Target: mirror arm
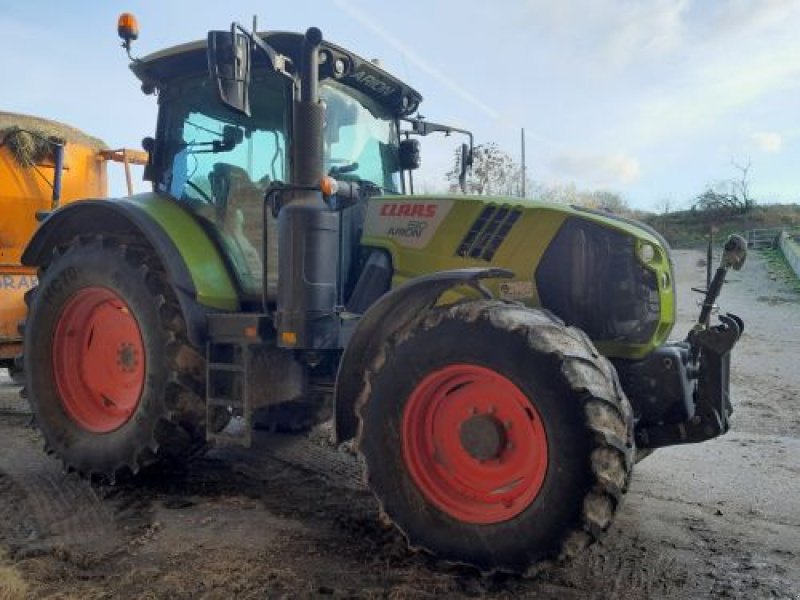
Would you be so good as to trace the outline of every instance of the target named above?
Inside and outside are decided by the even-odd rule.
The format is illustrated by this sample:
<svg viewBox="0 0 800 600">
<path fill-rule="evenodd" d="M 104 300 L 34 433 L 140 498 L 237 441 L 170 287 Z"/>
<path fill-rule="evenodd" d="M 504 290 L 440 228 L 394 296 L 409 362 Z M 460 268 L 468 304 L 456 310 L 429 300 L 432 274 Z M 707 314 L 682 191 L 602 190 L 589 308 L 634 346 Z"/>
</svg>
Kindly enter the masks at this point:
<svg viewBox="0 0 800 600">
<path fill-rule="evenodd" d="M 471 131 L 451 126 L 427 121 L 421 115 L 414 118 L 403 118 L 403 120 L 411 124 L 412 130 L 401 130 L 399 134 L 405 134 L 407 138 L 412 134 L 421 136 L 425 136 L 435 132 L 442 132 L 446 135 L 453 133 L 459 133 L 467 136 L 469 140 L 468 149 L 465 154 L 463 150 L 466 144 L 462 145 L 462 158 L 458 180 L 462 193 L 466 193 L 466 176 L 469 169 L 472 165 L 474 145 L 474 138 Z M 411 183 L 411 192 L 413 195 L 413 183 Z"/>
<path fill-rule="evenodd" d="M 471 158 L 474 148 L 474 138 L 472 132 L 468 130 L 437 123 L 426 121 L 421 117 L 413 119 L 407 118 L 401 119 L 411 124 L 412 130 L 404 130 L 399 133 L 404 134 L 414 134 L 422 136 L 426 136 L 435 132 L 442 132 L 448 135 L 452 133 L 460 133 L 469 137 L 469 155 Z"/>
<path fill-rule="evenodd" d="M 253 32 L 247 30 L 237 22 L 231 23 L 231 34 L 235 37 L 237 30 L 247 37 L 252 45 L 264 52 L 268 59 L 274 71 L 291 78 L 293 77 L 291 70 L 293 70 L 293 65 L 291 59 L 275 51 L 275 49 L 261 39 L 254 30 Z"/>
</svg>

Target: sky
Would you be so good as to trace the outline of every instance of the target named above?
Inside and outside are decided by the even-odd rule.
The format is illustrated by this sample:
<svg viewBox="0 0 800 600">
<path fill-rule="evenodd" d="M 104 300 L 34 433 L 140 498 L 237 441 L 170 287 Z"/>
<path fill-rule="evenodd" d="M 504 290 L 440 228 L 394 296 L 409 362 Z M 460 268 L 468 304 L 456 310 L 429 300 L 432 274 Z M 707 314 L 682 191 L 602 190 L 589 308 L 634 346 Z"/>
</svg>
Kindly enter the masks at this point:
<svg viewBox="0 0 800 600">
<path fill-rule="evenodd" d="M 489 2 L 454 0 L 409 0 L 399 3 L 371 0 L 216 1 L 84 0 L 76 2 L 0 0 L 0 110 L 44 116 L 74 125 L 114 146 L 139 148 L 142 137 L 153 134 L 157 107 L 153 96 L 143 96 L 116 35 L 116 17 L 126 10 L 137 15 L 141 31 L 132 53 L 141 56 L 169 46 L 204 38 L 208 29 L 227 29 L 232 19 L 249 25 L 256 14 L 260 29 L 297 30 L 317 25 L 328 39 L 366 58 L 379 58 L 386 69 L 419 90 L 425 98 L 419 111 L 429 119 L 473 130 L 477 143 L 494 142 L 519 161 L 521 128 L 525 129 L 527 167 L 530 178 L 547 185 L 575 184 L 578 188 L 617 191 L 633 207 L 648 210 L 685 208 L 708 185 L 737 176 L 733 163 L 750 163 L 751 192 L 759 203 L 800 201 L 800 0 L 508 0 Z M 423 169 L 417 175 L 418 185 L 431 190 L 441 185 L 460 139 L 427 137 L 422 142 Z M 118 167 L 111 192 L 124 192 Z"/>
</svg>

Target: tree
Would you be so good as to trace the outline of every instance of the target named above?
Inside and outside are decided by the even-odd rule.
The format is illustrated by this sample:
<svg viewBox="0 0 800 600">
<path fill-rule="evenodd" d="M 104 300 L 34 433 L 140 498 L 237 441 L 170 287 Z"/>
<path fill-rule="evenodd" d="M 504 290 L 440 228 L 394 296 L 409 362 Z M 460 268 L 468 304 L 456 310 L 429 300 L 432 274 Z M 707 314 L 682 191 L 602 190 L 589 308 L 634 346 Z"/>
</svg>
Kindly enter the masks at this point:
<svg viewBox="0 0 800 600">
<path fill-rule="evenodd" d="M 533 197 L 540 200 L 561 204 L 581 206 L 618 214 L 629 212 L 629 207 L 627 203 L 618 193 L 606 190 L 579 190 L 574 183 L 547 185 L 538 183 L 528 189 L 533 189 Z"/>
<path fill-rule="evenodd" d="M 673 202 L 671 198 L 665 197 L 659 200 L 656 205 L 657 213 L 663 215 L 667 215 L 671 213 L 673 208 Z"/>
<path fill-rule="evenodd" d="M 707 211 L 726 211 L 736 213 L 747 213 L 754 207 L 755 201 L 750 194 L 749 175 L 752 161 L 748 158 L 747 163 L 741 163 L 731 160 L 731 164 L 739 173 L 737 177 L 715 183 L 707 186 L 705 190 L 696 197 L 692 209 Z"/>
<path fill-rule="evenodd" d="M 590 207 L 605 211 L 611 213 L 619 214 L 627 212 L 629 209 L 627 202 L 617 193 L 604 190 L 599 190 L 589 193 L 589 201 L 586 205 Z"/>
<path fill-rule="evenodd" d="M 494 142 L 476 145 L 473 152 L 473 165 L 467 175 L 466 186 L 467 193 L 479 195 L 492 195 L 521 196 L 522 168 L 513 159 Z M 574 183 L 569 183 L 548 185 L 526 178 L 526 196 L 547 202 L 583 206 L 617 214 L 629 212 L 629 207 L 625 201 L 618 193 L 606 190 L 579 190 Z M 458 149 L 454 155 L 454 166 L 445 174 L 450 184 L 450 193 L 459 191 L 459 180 L 461 153 Z"/>
<path fill-rule="evenodd" d="M 476 145 L 473 150 L 473 162 L 471 170 L 467 174 L 466 188 L 468 193 L 480 195 L 514 195 L 518 193 L 519 183 L 519 168 L 513 159 L 494 142 Z M 445 175 L 450 182 L 450 191 L 458 191 L 459 187 L 458 180 L 460 169 L 461 153 L 459 149 L 455 152 L 454 167 Z"/>
</svg>

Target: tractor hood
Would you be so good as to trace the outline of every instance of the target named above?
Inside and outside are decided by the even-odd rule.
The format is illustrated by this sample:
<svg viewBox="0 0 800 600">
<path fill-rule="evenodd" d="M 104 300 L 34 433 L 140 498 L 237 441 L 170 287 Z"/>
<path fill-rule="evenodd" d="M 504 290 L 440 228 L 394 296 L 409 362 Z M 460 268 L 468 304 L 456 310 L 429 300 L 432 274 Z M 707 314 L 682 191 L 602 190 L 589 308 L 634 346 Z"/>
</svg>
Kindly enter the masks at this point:
<svg viewBox="0 0 800 600">
<path fill-rule="evenodd" d="M 492 266 L 509 270 L 515 274 L 513 280 L 505 282 L 489 281 L 484 283 L 500 297 L 551 310 L 568 323 L 585 330 L 606 354 L 623 358 L 640 358 L 664 342 L 671 331 L 675 318 L 675 301 L 672 264 L 667 243 L 651 228 L 638 222 L 593 210 L 519 198 L 452 195 L 448 196 L 383 196 L 369 199 L 361 245 L 385 250 L 391 257 L 396 285 L 423 273 L 441 270 Z"/>
<path fill-rule="evenodd" d="M 422 99 L 421 94 L 384 70 L 374 63 L 332 43 L 323 41 L 320 47 L 320 81 L 332 78 L 366 96 L 399 117 L 409 115 L 415 112 Z M 151 54 L 131 63 L 130 68 L 141 81 L 146 92 L 165 86 L 174 79 L 206 73 L 208 69 L 206 52 L 207 42 L 202 40 L 168 48 Z M 300 65 L 303 34 L 287 32 L 260 32 L 259 36 L 279 53 L 289 58 L 296 65 Z M 342 60 L 346 68 L 343 76 L 335 75 L 333 65 Z M 253 53 L 254 67 L 258 68 L 264 58 L 260 53 Z"/>
</svg>

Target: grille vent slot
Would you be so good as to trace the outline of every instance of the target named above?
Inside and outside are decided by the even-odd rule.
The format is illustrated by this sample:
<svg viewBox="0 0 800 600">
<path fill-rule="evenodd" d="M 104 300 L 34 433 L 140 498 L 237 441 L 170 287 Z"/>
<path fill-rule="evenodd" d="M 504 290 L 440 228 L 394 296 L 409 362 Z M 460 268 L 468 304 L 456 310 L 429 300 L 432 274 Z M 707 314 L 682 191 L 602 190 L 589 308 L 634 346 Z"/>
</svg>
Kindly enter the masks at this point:
<svg viewBox="0 0 800 600">
<path fill-rule="evenodd" d="M 473 223 L 456 250 L 456 256 L 491 261 L 497 250 L 505 239 L 513 226 L 521 215 L 522 211 L 518 208 L 509 207 L 504 205 L 499 206 L 490 204 L 485 207 Z"/>
</svg>

